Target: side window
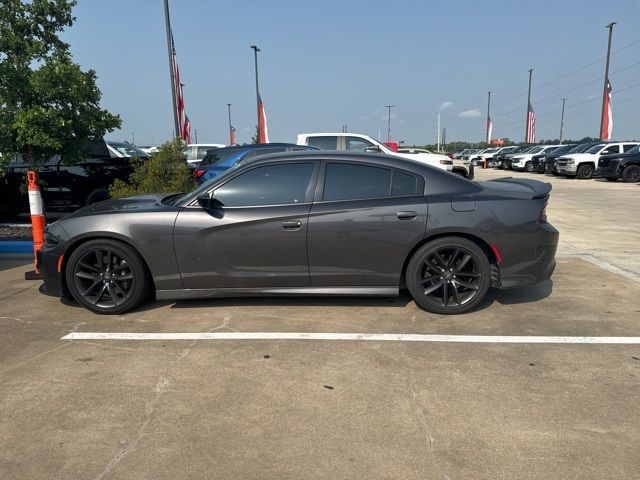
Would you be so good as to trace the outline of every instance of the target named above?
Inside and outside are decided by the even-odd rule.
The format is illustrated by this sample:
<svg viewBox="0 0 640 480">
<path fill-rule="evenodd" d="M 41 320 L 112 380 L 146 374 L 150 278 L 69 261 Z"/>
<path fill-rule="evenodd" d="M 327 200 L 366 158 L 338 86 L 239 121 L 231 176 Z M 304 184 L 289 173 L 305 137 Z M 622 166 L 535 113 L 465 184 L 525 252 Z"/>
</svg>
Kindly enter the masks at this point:
<svg viewBox="0 0 640 480">
<path fill-rule="evenodd" d="M 421 192 L 422 182 L 419 181 L 418 177 L 394 171 L 392 173 L 392 181 L 391 196 L 404 196 L 420 194 Z"/>
<path fill-rule="evenodd" d="M 601 151 L 600 155 L 604 155 L 611 154 L 619 153 L 619 146 L 617 145 L 612 145 L 614 146 L 610 146 Z"/>
<path fill-rule="evenodd" d="M 383 168 L 361 165 L 328 163 L 326 168 L 323 197 L 323 200 L 328 201 L 360 199 L 386 197 L 390 195 L 391 177 L 391 171 L 387 169 Z"/>
<path fill-rule="evenodd" d="M 192 148 L 190 147 L 186 147 L 183 151 L 183 153 L 184 157 L 188 160 L 192 159 L 192 154 L 191 156 Z"/>
<path fill-rule="evenodd" d="M 359 151 L 364 152 L 366 148 L 373 146 L 372 143 L 364 139 L 356 137 L 345 137 L 346 146 L 346 150 Z"/>
<path fill-rule="evenodd" d="M 337 145 L 338 137 L 334 136 L 320 136 L 316 137 L 309 137 L 307 140 L 307 144 L 311 146 L 317 147 L 321 149 L 328 150 L 337 150 Z"/>
<path fill-rule="evenodd" d="M 627 152 L 636 146 L 637 145 L 631 144 L 624 144 L 623 147 L 623 152 L 625 153 Z"/>
<path fill-rule="evenodd" d="M 314 168 L 314 163 L 288 163 L 277 165 L 267 165 L 250 170 L 234 178 L 215 190 L 214 197 L 228 207 L 278 205 L 304 203 L 307 190 Z"/>
</svg>

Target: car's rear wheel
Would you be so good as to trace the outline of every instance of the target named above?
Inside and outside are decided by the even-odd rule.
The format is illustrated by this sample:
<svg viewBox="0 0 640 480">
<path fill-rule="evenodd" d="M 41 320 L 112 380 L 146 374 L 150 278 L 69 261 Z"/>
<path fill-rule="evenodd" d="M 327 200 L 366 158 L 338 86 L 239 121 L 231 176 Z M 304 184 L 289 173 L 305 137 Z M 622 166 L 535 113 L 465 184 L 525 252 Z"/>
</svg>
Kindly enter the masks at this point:
<svg viewBox="0 0 640 480">
<path fill-rule="evenodd" d="M 406 272 L 405 282 L 416 304 L 429 312 L 441 314 L 460 314 L 470 310 L 483 300 L 491 284 L 491 275 L 489 261 L 484 252 L 472 241 L 458 237 L 444 237 L 427 243 L 415 252 L 408 265 Z"/>
<path fill-rule="evenodd" d="M 594 168 L 593 166 L 589 164 L 585 164 L 578 167 L 577 171 L 576 176 L 579 179 L 589 179 L 593 177 L 594 172 Z"/>
<path fill-rule="evenodd" d="M 131 247 L 121 242 L 107 239 L 89 241 L 81 245 L 71 254 L 66 267 L 66 282 L 70 292 L 75 300 L 88 309 L 100 314 L 117 314 L 126 312 L 136 307 L 145 299 L 150 287 L 150 282 L 144 262 L 138 253 Z"/>
<path fill-rule="evenodd" d="M 636 165 L 629 165 L 624 169 L 622 173 L 622 177 L 623 181 L 629 183 L 640 182 L 640 166 Z"/>
</svg>

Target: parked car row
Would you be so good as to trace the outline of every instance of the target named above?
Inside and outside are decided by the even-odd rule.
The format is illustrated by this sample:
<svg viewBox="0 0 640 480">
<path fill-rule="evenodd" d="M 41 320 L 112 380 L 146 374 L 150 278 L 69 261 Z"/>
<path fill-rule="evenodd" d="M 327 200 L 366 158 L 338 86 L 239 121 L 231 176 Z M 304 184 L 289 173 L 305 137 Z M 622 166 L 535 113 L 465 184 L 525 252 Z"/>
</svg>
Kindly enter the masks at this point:
<svg viewBox="0 0 640 480">
<path fill-rule="evenodd" d="M 495 168 L 524 171 L 536 173 L 547 173 L 581 179 L 588 179 L 599 176 L 611 181 L 621 179 L 626 182 L 640 182 L 640 142 L 627 141 L 625 142 L 593 142 L 576 145 L 572 144 L 564 145 L 538 145 L 519 147 L 510 153 L 503 155 L 495 155 L 491 164 Z"/>
</svg>

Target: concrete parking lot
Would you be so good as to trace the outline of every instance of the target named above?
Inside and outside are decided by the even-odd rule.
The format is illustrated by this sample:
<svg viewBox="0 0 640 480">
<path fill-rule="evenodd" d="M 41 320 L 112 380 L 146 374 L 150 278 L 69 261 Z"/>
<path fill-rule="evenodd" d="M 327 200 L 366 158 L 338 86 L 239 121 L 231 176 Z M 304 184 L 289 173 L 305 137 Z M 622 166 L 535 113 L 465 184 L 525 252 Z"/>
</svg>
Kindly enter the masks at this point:
<svg viewBox="0 0 640 480">
<path fill-rule="evenodd" d="M 450 318 L 420 311 L 409 298 L 239 299 L 153 303 L 127 315 L 106 317 L 37 293 L 38 282 L 26 282 L 15 257 L 0 264 L 0 478 L 174 479 L 179 478 L 228 479 L 370 478 L 435 479 L 619 479 L 640 478 L 640 344 L 542 343 L 499 343 L 504 336 L 640 338 L 640 224 L 636 219 L 640 185 L 564 179 L 498 171 L 477 171 L 477 180 L 510 175 L 526 176 L 554 183 L 548 218 L 562 233 L 557 269 L 551 281 L 528 289 L 492 293 L 479 310 Z M 271 332 L 451 335 L 448 342 L 329 340 L 214 340 L 195 337 L 188 340 L 62 340 L 70 332 L 176 333 Z M 483 344 L 455 341 L 456 335 L 491 336 Z"/>
</svg>

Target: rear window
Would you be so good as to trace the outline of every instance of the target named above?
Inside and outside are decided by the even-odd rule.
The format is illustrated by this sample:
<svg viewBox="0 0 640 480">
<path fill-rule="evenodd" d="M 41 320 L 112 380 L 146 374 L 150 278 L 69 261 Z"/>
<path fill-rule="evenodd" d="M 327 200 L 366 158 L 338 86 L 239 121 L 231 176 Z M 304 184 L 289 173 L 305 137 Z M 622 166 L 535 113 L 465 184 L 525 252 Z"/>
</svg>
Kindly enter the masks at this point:
<svg viewBox="0 0 640 480">
<path fill-rule="evenodd" d="M 337 142 L 338 138 L 334 136 L 320 136 L 316 137 L 311 137 L 307 138 L 307 144 L 321 149 L 328 150 L 337 150 Z"/>
<path fill-rule="evenodd" d="M 232 148 L 234 149 L 218 149 L 210 150 L 205 156 L 201 162 L 201 165 L 213 165 L 222 163 L 226 161 L 242 155 L 246 152 L 246 149 Z"/>
</svg>

